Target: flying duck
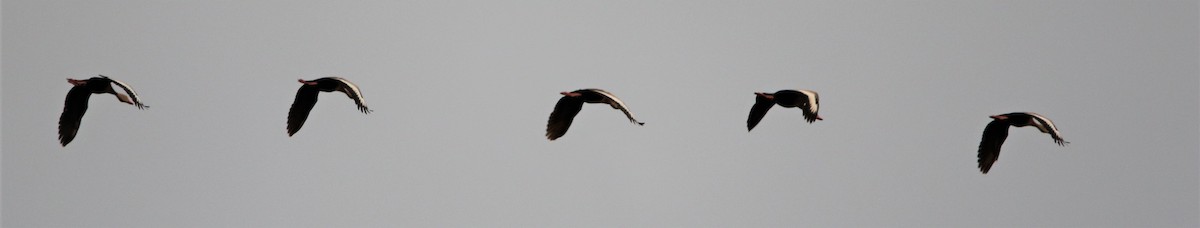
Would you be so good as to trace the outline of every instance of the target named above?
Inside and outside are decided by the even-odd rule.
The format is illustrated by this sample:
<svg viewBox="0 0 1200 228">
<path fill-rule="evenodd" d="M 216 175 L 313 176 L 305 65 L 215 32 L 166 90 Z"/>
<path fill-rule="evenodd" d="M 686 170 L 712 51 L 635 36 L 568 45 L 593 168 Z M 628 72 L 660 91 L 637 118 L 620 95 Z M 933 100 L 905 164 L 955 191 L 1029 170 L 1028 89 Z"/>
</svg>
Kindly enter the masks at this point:
<svg viewBox="0 0 1200 228">
<path fill-rule="evenodd" d="M 144 109 L 150 107 L 143 104 L 131 87 L 124 83 L 101 75 L 84 80 L 80 80 L 68 78 L 67 81 L 73 85 L 66 96 L 64 108 L 59 121 L 59 138 L 61 145 L 65 147 L 68 144 L 75 138 L 81 123 L 82 118 L 88 108 L 88 104 L 91 94 L 97 94 L 106 93 L 115 95 L 119 101 L 125 103 L 133 105 L 140 109 Z M 112 86 L 114 84 L 123 89 L 125 94 L 117 93 Z"/>
<path fill-rule="evenodd" d="M 326 77 L 308 81 L 300 79 L 298 81 L 302 84 L 298 90 L 294 101 L 290 109 L 287 122 L 288 124 L 287 129 L 289 137 L 298 132 L 305 122 L 310 112 L 318 100 L 318 92 L 328 92 L 339 91 L 345 94 L 356 103 L 358 109 L 365 114 L 372 112 L 365 104 L 362 94 L 358 87 L 349 81 L 339 77 Z"/>
<path fill-rule="evenodd" d="M 1009 126 L 1021 127 L 1030 126 L 1036 127 L 1039 131 L 1049 134 L 1055 143 L 1061 146 L 1065 146 L 1068 142 L 1064 141 L 1055 124 L 1049 119 L 1039 114 L 1030 112 L 1015 112 L 1005 114 L 989 116 L 994 120 L 985 127 L 979 147 L 978 152 L 978 161 L 981 172 L 985 174 L 989 171 L 993 164 L 997 159 L 1002 145 L 1008 135 Z"/>
<path fill-rule="evenodd" d="M 819 96 L 816 92 L 809 90 L 781 90 L 774 93 L 755 92 L 756 102 L 751 108 L 747 122 L 748 131 L 752 130 L 762 119 L 771 108 L 776 104 L 786 108 L 800 108 L 806 121 L 811 123 L 817 120 L 824 120 L 818 115 L 819 107 Z"/>
<path fill-rule="evenodd" d="M 640 125 L 644 125 L 644 122 L 637 121 L 623 102 L 614 95 L 606 91 L 599 89 L 582 89 L 569 92 L 560 92 L 563 96 L 557 103 L 549 118 L 545 136 L 550 140 L 554 140 L 565 135 L 571 124 L 574 118 L 580 111 L 584 103 L 604 103 L 610 105 L 612 108 L 621 110 L 630 122 Z"/>
</svg>

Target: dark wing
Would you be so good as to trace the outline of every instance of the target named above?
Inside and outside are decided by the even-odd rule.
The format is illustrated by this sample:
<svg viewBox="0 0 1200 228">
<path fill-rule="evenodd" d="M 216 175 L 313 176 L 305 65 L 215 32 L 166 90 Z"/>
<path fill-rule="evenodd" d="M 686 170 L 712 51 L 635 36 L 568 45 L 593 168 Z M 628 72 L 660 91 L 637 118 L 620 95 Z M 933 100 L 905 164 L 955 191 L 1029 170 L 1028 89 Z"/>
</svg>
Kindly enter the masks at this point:
<svg viewBox="0 0 1200 228">
<path fill-rule="evenodd" d="M 134 105 L 140 109 L 144 109 L 150 107 L 141 103 L 140 99 L 137 94 L 133 91 L 131 87 L 124 83 L 110 78 L 105 77 L 103 78 L 109 79 L 112 83 L 123 89 L 128 96 L 118 93 L 116 94 L 119 100 L 123 102 L 128 103 Z"/>
<path fill-rule="evenodd" d="M 550 140 L 554 140 L 566 134 L 575 117 L 580 111 L 584 103 L 582 99 L 573 97 L 563 96 L 558 102 L 550 116 L 548 122 L 545 136 Z"/>
<path fill-rule="evenodd" d="M 756 102 L 751 108 L 747 122 L 748 131 L 752 130 L 764 117 L 771 108 L 775 105 L 774 101 L 770 99 L 760 95 L 756 95 Z"/>
<path fill-rule="evenodd" d="M 295 99 L 289 112 L 287 121 L 288 125 L 287 128 L 289 136 L 291 136 L 298 132 L 305 122 L 310 112 L 318 100 L 318 96 L 319 90 L 314 86 L 301 86 L 299 90 L 297 91 Z"/>
<path fill-rule="evenodd" d="M 1008 134 L 1009 125 L 1006 121 L 994 120 L 988 124 L 984 130 L 978 151 L 978 161 L 981 172 L 985 174 L 989 171 L 993 164 L 998 159 L 998 155 L 1005 140 Z"/>
<path fill-rule="evenodd" d="M 351 99 L 355 102 L 359 110 L 364 113 L 369 113 L 372 111 L 365 105 L 365 101 L 359 88 L 354 84 L 342 78 L 334 77 L 334 79 L 339 83 L 338 90 L 344 93 Z"/>
<path fill-rule="evenodd" d="M 63 111 L 60 117 L 59 126 L 59 137 L 60 142 L 64 147 L 74 139 L 81 123 L 81 120 L 88 107 L 88 102 L 91 94 L 89 89 L 85 86 L 75 86 L 67 94 Z"/>
</svg>

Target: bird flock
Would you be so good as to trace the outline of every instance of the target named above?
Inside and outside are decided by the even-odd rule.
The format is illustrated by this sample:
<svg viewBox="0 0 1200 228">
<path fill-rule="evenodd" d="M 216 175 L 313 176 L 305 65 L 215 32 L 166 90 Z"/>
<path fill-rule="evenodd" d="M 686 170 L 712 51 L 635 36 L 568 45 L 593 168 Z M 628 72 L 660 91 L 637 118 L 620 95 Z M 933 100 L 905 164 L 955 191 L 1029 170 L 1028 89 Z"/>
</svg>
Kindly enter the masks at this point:
<svg viewBox="0 0 1200 228">
<path fill-rule="evenodd" d="M 59 141 L 64 148 L 75 138 L 88 105 L 91 94 L 111 93 L 121 102 L 129 104 L 141 109 L 148 108 L 129 85 L 102 75 L 84 80 L 66 79 L 73 87 L 67 92 L 64 108 L 59 121 Z M 978 150 L 978 166 L 983 174 L 987 174 L 997 159 L 1002 146 L 1007 137 L 1009 126 L 1018 127 L 1033 126 L 1042 132 L 1050 135 L 1056 144 L 1063 146 L 1069 143 L 1063 139 L 1055 124 L 1049 119 L 1039 114 L 1030 112 L 1015 112 L 990 116 L 993 120 L 985 127 Z M 301 84 L 288 114 L 286 131 L 289 137 L 297 133 L 305 123 L 310 112 L 317 102 L 319 92 L 342 92 L 355 102 L 358 110 L 365 114 L 371 113 L 358 86 L 343 78 L 337 77 L 325 77 L 313 80 L 298 80 Z M 545 136 L 552 141 L 564 136 L 584 103 L 603 103 L 621 111 L 631 122 L 640 126 L 646 123 L 637 120 L 627 106 L 613 94 L 601 89 L 589 88 L 566 92 L 561 92 L 561 97 L 549 116 Z M 824 119 L 818 114 L 820 100 L 817 92 L 810 90 L 780 90 L 774 93 L 755 92 L 756 103 L 751 107 L 747 121 L 747 131 L 753 130 L 772 107 L 776 105 L 786 108 L 797 108 L 801 110 L 804 119 L 810 123 Z M 123 89 L 124 95 L 115 90 L 112 84 Z"/>
</svg>

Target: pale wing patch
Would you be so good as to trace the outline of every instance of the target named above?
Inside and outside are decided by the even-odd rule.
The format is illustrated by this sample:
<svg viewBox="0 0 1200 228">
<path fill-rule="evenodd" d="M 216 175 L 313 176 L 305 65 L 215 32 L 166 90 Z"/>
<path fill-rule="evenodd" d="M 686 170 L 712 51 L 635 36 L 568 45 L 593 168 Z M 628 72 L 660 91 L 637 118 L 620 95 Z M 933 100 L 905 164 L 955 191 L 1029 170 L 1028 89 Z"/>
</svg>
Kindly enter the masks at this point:
<svg viewBox="0 0 1200 228">
<path fill-rule="evenodd" d="M 120 81 L 103 76 L 102 76 L 123 89 L 131 100 L 133 104 L 139 108 L 144 108 L 149 107 L 141 103 L 140 99 L 130 86 Z"/>
<path fill-rule="evenodd" d="M 618 98 L 614 95 L 606 91 L 599 89 L 587 89 L 598 93 L 604 96 L 609 100 L 613 102 L 617 107 L 614 108 L 619 109 L 626 114 L 630 121 L 635 122 L 640 124 L 642 123 L 637 121 L 632 112 L 630 112 L 625 104 Z"/>
<path fill-rule="evenodd" d="M 134 104 L 129 96 L 126 95 L 121 93 L 116 93 L 118 94 L 115 94 L 119 101 L 125 103 L 130 104 Z"/>
<path fill-rule="evenodd" d="M 1044 133 L 1053 133 L 1057 135 L 1058 131 L 1056 127 L 1051 120 L 1039 114 L 1030 112 L 1026 113 L 1034 117 L 1033 123 L 1038 129 Z"/>
<path fill-rule="evenodd" d="M 807 90 L 800 90 L 798 91 L 806 95 L 811 112 L 816 113 L 818 113 L 819 110 L 818 95 L 815 91 Z"/>
<path fill-rule="evenodd" d="M 333 77 L 333 79 L 337 80 L 343 84 L 350 88 L 350 90 L 355 94 L 353 94 L 356 100 L 357 100 L 364 105 L 365 105 L 365 99 L 358 87 L 354 84 L 347 80 L 339 77 Z"/>
<path fill-rule="evenodd" d="M 1062 138 L 1061 134 L 1057 128 L 1051 120 L 1039 114 L 1030 112 L 1031 113 L 1026 113 L 1032 116 L 1034 120 L 1033 123 L 1038 129 L 1044 133 L 1047 133 L 1051 135 L 1059 145 L 1066 143 Z"/>
<path fill-rule="evenodd" d="M 618 109 L 626 109 L 627 106 L 619 99 L 614 95 L 606 91 L 599 89 L 587 89 L 598 93 L 599 93 L 607 98 L 612 101 L 615 102 L 618 107 Z"/>
</svg>

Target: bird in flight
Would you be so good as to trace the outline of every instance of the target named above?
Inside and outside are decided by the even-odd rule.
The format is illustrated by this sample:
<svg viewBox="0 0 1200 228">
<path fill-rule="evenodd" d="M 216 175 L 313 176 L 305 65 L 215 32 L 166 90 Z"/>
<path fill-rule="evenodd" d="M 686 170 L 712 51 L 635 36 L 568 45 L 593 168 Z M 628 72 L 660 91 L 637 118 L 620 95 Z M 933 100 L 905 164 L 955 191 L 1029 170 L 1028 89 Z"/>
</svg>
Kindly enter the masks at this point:
<svg viewBox="0 0 1200 228">
<path fill-rule="evenodd" d="M 99 94 L 104 93 L 113 94 L 121 102 L 133 105 L 141 110 L 150 107 L 143 104 L 138 96 L 129 85 L 102 75 L 84 80 L 80 80 L 68 78 L 67 81 L 74 86 L 68 92 L 65 101 L 64 108 L 59 121 L 59 138 L 61 145 L 65 147 L 68 144 L 75 138 L 81 123 L 82 118 L 88 108 L 88 104 L 91 94 Z M 123 94 L 116 91 L 111 85 L 116 85 L 122 89 L 125 93 Z"/>
<path fill-rule="evenodd" d="M 338 77 L 325 77 L 309 81 L 299 79 L 301 85 L 296 94 L 295 99 L 289 111 L 287 122 L 287 129 L 289 137 L 298 132 L 305 122 L 310 112 L 318 100 L 318 92 L 331 92 L 338 91 L 345 94 L 356 103 L 358 109 L 365 114 L 372 112 L 366 105 L 360 89 L 348 80 Z"/>
<path fill-rule="evenodd" d="M 798 108 L 802 110 L 803 115 L 807 122 L 811 123 L 817 120 L 824 120 L 818 115 L 819 107 L 819 97 L 816 92 L 809 90 L 781 90 L 774 93 L 755 92 L 756 102 L 751 108 L 747 122 L 748 131 L 752 130 L 762 119 L 773 106 L 778 105 L 787 108 Z"/>
<path fill-rule="evenodd" d="M 1001 147 L 1008 135 L 1009 126 L 1021 127 L 1030 126 L 1036 127 L 1039 131 L 1049 134 L 1055 143 L 1062 146 L 1069 143 L 1064 140 L 1056 126 L 1051 120 L 1039 114 L 1030 112 L 1015 112 L 1004 114 L 990 116 L 993 120 L 985 127 L 978 150 L 978 165 L 982 173 L 986 174 L 997 160 Z"/>
<path fill-rule="evenodd" d="M 599 89 L 590 88 L 577 90 L 570 92 L 560 92 L 563 96 L 557 103 L 549 118 L 545 136 L 550 140 L 554 140 L 565 135 L 573 121 L 574 117 L 580 112 L 584 103 L 602 103 L 610 105 L 612 108 L 621 110 L 630 122 L 640 125 L 644 125 L 644 122 L 637 121 L 624 103 L 614 95 L 606 91 Z"/>
</svg>

